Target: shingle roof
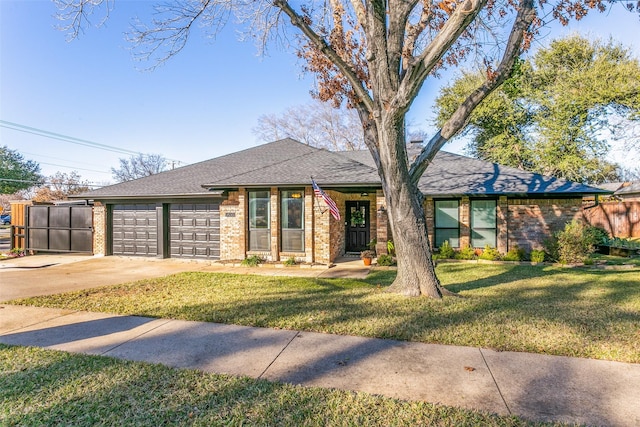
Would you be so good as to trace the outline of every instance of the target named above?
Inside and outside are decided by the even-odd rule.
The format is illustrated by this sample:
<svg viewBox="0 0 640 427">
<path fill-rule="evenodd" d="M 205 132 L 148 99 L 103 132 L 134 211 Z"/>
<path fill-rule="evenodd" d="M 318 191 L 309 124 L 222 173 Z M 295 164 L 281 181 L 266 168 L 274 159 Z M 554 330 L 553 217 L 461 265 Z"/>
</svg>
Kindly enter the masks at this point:
<svg viewBox="0 0 640 427">
<path fill-rule="evenodd" d="M 519 195 L 533 195 L 550 194 L 557 195 L 571 193 L 589 194 L 602 193 L 610 193 L 609 191 L 557 178 L 545 176 L 538 174 L 441 151 L 436 156 L 424 175 L 419 182 L 419 190 L 425 194 L 436 195 L 496 195 L 500 194 Z"/>
<path fill-rule="evenodd" d="M 617 190 L 614 194 L 617 195 L 627 195 L 640 193 L 640 181 L 638 182 L 632 182 L 628 185 L 622 187 Z"/>
<path fill-rule="evenodd" d="M 333 186 L 348 185 L 374 185 L 379 186 L 379 179 L 376 169 L 362 163 L 336 153 L 321 149 L 313 149 L 299 156 L 293 157 L 287 152 L 282 152 L 278 160 L 272 164 L 246 171 L 242 171 L 233 175 L 203 183 L 206 187 L 217 188 L 224 188 L 242 186 L 273 186 L 310 184 L 311 175 L 319 185 Z"/>
<path fill-rule="evenodd" d="M 194 196 L 209 194 L 208 188 L 215 189 L 235 188 L 241 186 L 280 186 L 309 184 L 311 175 L 322 187 L 359 186 L 380 186 L 379 176 L 369 151 L 333 152 L 308 146 L 291 139 L 284 139 L 147 177 L 105 187 L 73 197 L 78 198 L 109 199 L 143 197 Z M 419 189 L 423 194 L 437 196 L 520 194 L 590 194 L 611 192 L 580 184 L 566 181 L 445 152 L 439 152 L 419 182 Z"/>
<path fill-rule="evenodd" d="M 435 196 L 488 195 L 502 195 L 581 194 L 611 193 L 611 191 L 552 177 L 547 176 L 459 155 L 442 151 L 435 156 L 433 161 L 419 181 L 418 187 L 423 194 Z M 376 167 L 373 159 L 368 151 L 356 151 L 354 152 L 339 152 L 343 155 L 371 166 Z"/>
</svg>

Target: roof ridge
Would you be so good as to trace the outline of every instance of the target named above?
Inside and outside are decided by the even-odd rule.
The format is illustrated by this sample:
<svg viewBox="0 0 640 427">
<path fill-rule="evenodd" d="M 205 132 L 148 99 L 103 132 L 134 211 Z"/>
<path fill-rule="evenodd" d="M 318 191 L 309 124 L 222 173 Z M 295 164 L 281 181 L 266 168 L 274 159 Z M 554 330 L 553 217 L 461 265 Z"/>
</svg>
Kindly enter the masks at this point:
<svg viewBox="0 0 640 427">
<path fill-rule="evenodd" d="M 207 187 L 215 185 L 217 181 L 226 180 L 244 175 L 249 172 L 253 172 L 270 168 L 274 166 L 282 164 L 298 158 L 304 157 L 311 154 L 316 154 L 315 153 L 304 153 L 300 155 L 286 158 L 280 161 L 259 167 L 250 171 L 244 171 L 239 173 L 233 174 L 220 178 L 215 181 L 203 184 L 200 185 L 203 187 Z M 301 145 L 304 145 L 316 151 L 323 150 L 307 144 L 304 144 L 298 141 L 291 138 L 286 138 L 267 144 L 262 144 L 265 145 L 273 144 L 275 143 L 288 140 L 292 141 Z M 246 151 L 251 149 L 241 150 Z"/>
</svg>

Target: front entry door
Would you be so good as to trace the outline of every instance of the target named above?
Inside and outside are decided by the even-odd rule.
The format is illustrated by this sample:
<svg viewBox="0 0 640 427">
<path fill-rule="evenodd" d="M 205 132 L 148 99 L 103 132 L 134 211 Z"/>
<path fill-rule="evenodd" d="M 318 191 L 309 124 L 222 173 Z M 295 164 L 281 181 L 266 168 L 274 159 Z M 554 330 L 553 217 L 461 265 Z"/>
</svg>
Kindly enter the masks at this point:
<svg viewBox="0 0 640 427">
<path fill-rule="evenodd" d="M 370 217 L 369 213 L 370 201 L 346 201 L 346 252 L 357 251 L 361 251 L 367 249 L 370 241 Z"/>
</svg>

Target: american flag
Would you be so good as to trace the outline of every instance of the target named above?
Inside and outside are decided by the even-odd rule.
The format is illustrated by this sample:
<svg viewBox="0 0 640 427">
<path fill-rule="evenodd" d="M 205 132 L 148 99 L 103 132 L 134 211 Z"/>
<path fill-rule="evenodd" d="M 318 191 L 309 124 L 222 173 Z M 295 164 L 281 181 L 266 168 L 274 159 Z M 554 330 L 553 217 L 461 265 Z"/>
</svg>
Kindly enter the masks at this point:
<svg viewBox="0 0 640 427">
<path fill-rule="evenodd" d="M 315 196 L 323 199 L 323 200 L 329 208 L 331 214 L 335 220 L 340 220 L 341 216 L 338 208 L 336 204 L 317 184 L 312 177 L 312 185 L 314 192 Z"/>
</svg>

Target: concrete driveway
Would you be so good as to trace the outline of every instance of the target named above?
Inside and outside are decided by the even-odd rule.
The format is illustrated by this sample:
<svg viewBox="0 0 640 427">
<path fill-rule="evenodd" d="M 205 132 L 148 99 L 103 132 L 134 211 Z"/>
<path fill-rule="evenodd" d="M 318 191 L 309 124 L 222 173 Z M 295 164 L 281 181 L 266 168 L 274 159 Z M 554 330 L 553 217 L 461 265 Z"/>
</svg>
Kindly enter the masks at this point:
<svg viewBox="0 0 640 427">
<path fill-rule="evenodd" d="M 47 295 L 117 284 L 148 278 L 159 277 L 186 271 L 203 271 L 278 276 L 321 277 L 325 278 L 340 277 L 363 278 L 368 274 L 370 268 L 363 268 L 361 262 L 345 261 L 330 269 L 300 268 L 274 268 L 267 265 L 253 268 L 237 267 L 198 261 L 110 256 L 106 257 L 96 257 L 89 255 L 65 254 L 42 254 L 0 261 L 0 301 L 5 301 L 33 296 Z"/>
<path fill-rule="evenodd" d="M 124 258 L 116 257 L 94 257 L 90 255 L 37 255 L 0 261 L 0 301 L 6 301 L 11 299 L 53 294 L 127 282 L 142 279 L 162 276 L 185 271 L 196 271 L 203 266 L 197 264 L 173 262 L 164 262 L 165 260 Z"/>
</svg>

